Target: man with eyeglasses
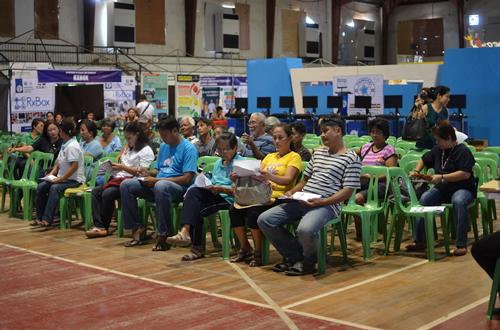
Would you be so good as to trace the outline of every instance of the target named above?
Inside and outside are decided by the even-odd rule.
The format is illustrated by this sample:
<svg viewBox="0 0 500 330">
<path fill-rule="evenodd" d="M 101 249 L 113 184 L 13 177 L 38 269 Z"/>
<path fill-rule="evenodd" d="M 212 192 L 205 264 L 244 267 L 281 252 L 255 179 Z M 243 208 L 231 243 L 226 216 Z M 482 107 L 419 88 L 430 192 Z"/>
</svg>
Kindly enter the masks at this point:
<svg viewBox="0 0 500 330">
<path fill-rule="evenodd" d="M 276 152 L 272 137 L 265 132 L 265 123 L 266 117 L 261 113 L 253 113 L 250 117 L 249 123 L 248 124 L 251 136 L 245 133 L 243 134 L 242 139 L 244 141 L 246 150 L 242 155 L 244 157 L 253 157 L 257 159 L 264 159 L 267 154 L 271 153 Z"/>
</svg>

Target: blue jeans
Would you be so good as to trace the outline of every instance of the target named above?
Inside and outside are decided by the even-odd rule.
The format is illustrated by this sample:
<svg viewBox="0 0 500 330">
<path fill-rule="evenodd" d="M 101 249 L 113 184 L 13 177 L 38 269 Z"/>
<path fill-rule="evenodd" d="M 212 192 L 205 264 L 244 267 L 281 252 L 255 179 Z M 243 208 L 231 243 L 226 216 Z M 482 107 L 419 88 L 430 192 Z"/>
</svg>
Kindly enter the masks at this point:
<svg viewBox="0 0 500 330">
<path fill-rule="evenodd" d="M 273 207 L 260 215 L 257 221 L 258 226 L 273 245 L 283 257 L 287 258 L 290 262 L 294 263 L 302 260 L 310 264 L 316 264 L 317 260 L 317 248 L 319 237 L 319 231 L 330 221 L 338 216 L 332 207 L 328 206 L 313 208 L 303 206 L 298 202 L 290 202 Z M 300 221 L 297 231 L 298 239 L 287 230 L 284 226 L 295 221 Z"/>
<path fill-rule="evenodd" d="M 37 220 L 43 220 L 52 223 L 54 213 L 60 199 L 60 194 L 69 188 L 79 187 L 81 184 L 75 180 L 65 180 L 63 183 L 55 184 L 45 181 L 40 182 L 37 187 L 36 196 L 36 208 Z"/>
<path fill-rule="evenodd" d="M 172 226 L 171 209 L 172 202 L 181 202 L 186 189 L 178 184 L 165 180 L 158 181 L 153 188 L 142 185 L 140 181 L 135 179 L 127 179 L 122 182 L 120 186 L 120 190 L 122 202 L 123 223 L 124 229 L 131 230 L 141 227 L 138 209 L 137 198 L 141 198 L 151 202 L 155 202 L 158 216 L 158 235 L 167 235 L 168 231 Z"/>
<path fill-rule="evenodd" d="M 468 207 L 474 200 L 473 193 L 464 189 L 462 189 L 455 192 L 452 196 L 452 201 L 456 233 L 456 247 L 467 247 L 467 237 L 469 216 Z M 420 205 L 425 206 L 436 206 L 444 203 L 444 199 L 440 191 L 436 188 L 432 188 L 423 194 L 420 199 Z M 425 223 L 422 217 L 418 217 L 416 220 L 416 225 L 414 235 L 414 241 L 419 242 L 426 242 L 425 227 Z"/>
</svg>

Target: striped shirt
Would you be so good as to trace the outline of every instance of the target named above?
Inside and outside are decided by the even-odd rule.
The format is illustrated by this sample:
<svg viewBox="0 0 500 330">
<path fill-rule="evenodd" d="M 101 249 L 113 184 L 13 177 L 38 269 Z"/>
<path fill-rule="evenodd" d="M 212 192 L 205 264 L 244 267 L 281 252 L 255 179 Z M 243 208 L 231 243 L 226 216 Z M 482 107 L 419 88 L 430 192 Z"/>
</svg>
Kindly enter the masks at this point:
<svg viewBox="0 0 500 330">
<path fill-rule="evenodd" d="M 330 154 L 327 148 L 317 149 L 304 172 L 304 175 L 310 177 L 302 191 L 317 194 L 321 194 L 322 198 L 326 198 L 331 196 L 344 188 L 360 189 L 360 180 L 361 164 L 357 155 L 354 151 L 350 150 L 342 154 Z M 332 205 L 337 214 L 341 207 L 342 203 Z"/>
</svg>

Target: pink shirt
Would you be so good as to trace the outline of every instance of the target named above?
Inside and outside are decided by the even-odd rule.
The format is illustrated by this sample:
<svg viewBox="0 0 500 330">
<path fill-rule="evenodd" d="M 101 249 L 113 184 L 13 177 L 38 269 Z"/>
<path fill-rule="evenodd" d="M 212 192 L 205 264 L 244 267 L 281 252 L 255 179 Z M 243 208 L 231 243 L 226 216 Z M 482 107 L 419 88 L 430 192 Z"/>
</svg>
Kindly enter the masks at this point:
<svg viewBox="0 0 500 330">
<path fill-rule="evenodd" d="M 388 144 L 387 144 L 380 150 L 376 152 L 373 151 L 373 143 L 371 142 L 366 144 L 361 147 L 361 153 L 360 151 L 362 166 L 369 165 L 386 166 L 386 160 L 395 155 L 397 156 L 397 153 L 394 147 Z M 385 186 L 385 182 L 380 182 L 378 185 Z"/>
</svg>

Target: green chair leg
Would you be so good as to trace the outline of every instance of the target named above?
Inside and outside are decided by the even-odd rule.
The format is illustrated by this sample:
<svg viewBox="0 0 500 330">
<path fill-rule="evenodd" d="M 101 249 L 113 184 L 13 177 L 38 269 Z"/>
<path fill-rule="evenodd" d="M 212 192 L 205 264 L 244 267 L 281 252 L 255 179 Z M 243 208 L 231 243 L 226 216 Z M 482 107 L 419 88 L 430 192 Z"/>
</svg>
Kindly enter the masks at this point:
<svg viewBox="0 0 500 330">
<path fill-rule="evenodd" d="M 496 299 L 500 286 L 500 259 L 497 259 L 494 275 L 490 296 L 487 313 L 487 319 L 491 320 L 492 315 L 494 310 Z"/>
<path fill-rule="evenodd" d="M 434 224 L 434 219 L 433 214 L 426 214 L 424 218 L 425 223 L 425 227 L 427 244 L 427 250 L 428 258 L 429 262 L 434 262 L 435 260 L 434 243 L 434 232 L 433 228 Z"/>
<path fill-rule="evenodd" d="M 218 212 L 221 223 L 222 235 L 222 250 L 223 260 L 228 260 L 230 256 L 230 249 L 232 244 L 231 235 L 231 226 L 229 216 L 229 214 L 227 210 L 222 210 Z"/>
</svg>

